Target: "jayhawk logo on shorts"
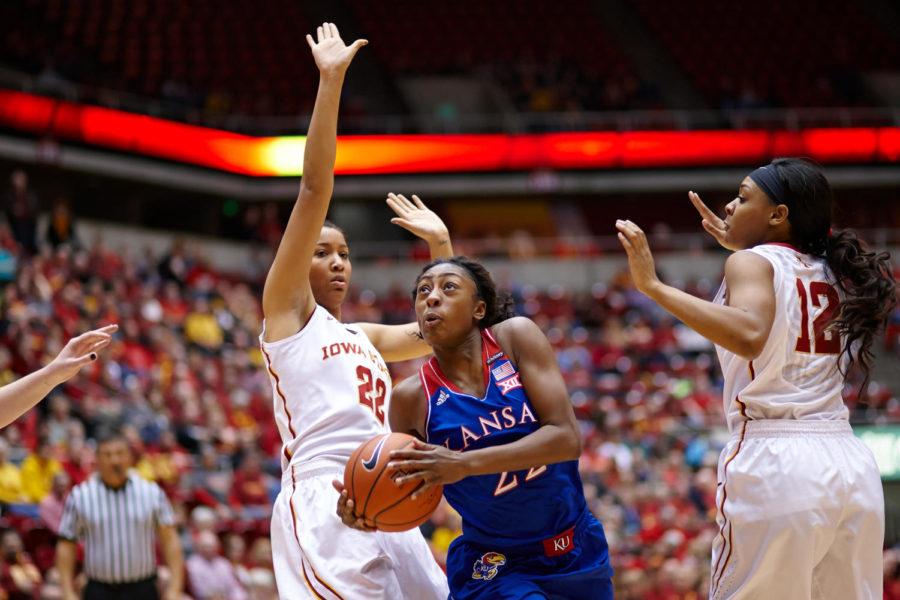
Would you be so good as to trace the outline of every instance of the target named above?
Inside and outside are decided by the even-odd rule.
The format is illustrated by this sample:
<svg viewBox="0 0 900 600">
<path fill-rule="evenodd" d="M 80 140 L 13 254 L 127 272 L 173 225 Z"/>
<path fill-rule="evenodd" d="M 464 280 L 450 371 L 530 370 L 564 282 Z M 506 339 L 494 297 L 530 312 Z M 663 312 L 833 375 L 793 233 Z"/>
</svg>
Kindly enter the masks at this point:
<svg viewBox="0 0 900 600">
<path fill-rule="evenodd" d="M 495 552 L 486 553 L 474 563 L 472 578 L 476 579 L 491 580 L 497 575 L 499 567 L 503 566 L 506 562 L 506 557 L 502 554 Z"/>
</svg>

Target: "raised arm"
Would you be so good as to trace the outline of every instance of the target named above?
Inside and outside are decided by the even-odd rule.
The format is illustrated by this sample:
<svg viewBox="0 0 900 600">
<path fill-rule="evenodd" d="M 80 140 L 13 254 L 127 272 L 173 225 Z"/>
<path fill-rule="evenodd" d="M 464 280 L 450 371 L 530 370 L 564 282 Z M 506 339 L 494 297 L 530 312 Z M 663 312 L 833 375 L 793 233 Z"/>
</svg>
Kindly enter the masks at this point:
<svg viewBox="0 0 900 600">
<path fill-rule="evenodd" d="M 392 223 L 404 228 L 428 243 L 432 259 L 453 257 L 453 249 L 447 227 L 437 214 L 427 208 L 418 196 L 412 195 L 412 202 L 402 195 L 389 193 L 386 202 L 397 216 L 391 219 Z M 419 337 L 419 328 L 416 322 L 399 325 L 387 325 L 371 323 L 358 323 L 359 327 L 363 330 L 386 361 L 393 362 L 408 360 L 430 354 L 432 349 Z"/>
<path fill-rule="evenodd" d="M 725 283 L 728 294 L 726 306 L 707 301 L 662 283 L 656 275 L 652 254 L 643 231 L 631 221 L 618 221 L 619 239 L 626 251 L 633 280 L 636 288 L 658 303 L 665 310 L 714 343 L 748 360 L 756 358 L 763 349 L 774 321 L 775 307 L 775 294 L 773 284 L 773 268 L 767 260 L 751 252 L 741 251 L 731 255 L 725 263 Z"/>
<path fill-rule="evenodd" d="M 579 458 L 581 453 L 580 433 L 564 381 L 549 342 L 536 324 L 526 318 L 516 317 L 494 326 L 493 330 L 499 342 L 516 364 L 523 384 L 540 424 L 540 428 L 512 443 L 463 452 L 453 451 L 441 446 L 417 443 L 415 449 L 392 451 L 389 466 L 411 472 L 397 479 L 398 484 L 421 478 L 426 483 L 414 493 L 414 498 L 434 485 L 453 483 L 469 476 L 520 470 Z M 394 418 L 393 396 L 390 417 L 392 427 L 415 425 L 414 421 L 402 416 Z"/>
<path fill-rule="evenodd" d="M 117 329 L 118 325 L 110 325 L 100 329 L 89 331 L 69 340 L 54 360 L 46 366 L 7 385 L 0 388 L 0 428 L 5 427 L 38 403 L 55 387 L 71 378 L 79 372 L 81 368 L 97 359 L 98 352 L 110 344 L 112 335 Z"/>
<path fill-rule="evenodd" d="M 359 48 L 366 44 L 367 40 L 357 40 L 348 47 L 340 37 L 337 27 L 331 23 L 325 23 L 317 29 L 316 41 L 308 34 L 306 38 L 320 73 L 319 85 L 305 145 L 300 191 L 266 280 L 263 293 L 263 309 L 267 322 L 266 337 L 270 342 L 296 333 L 316 307 L 309 282 L 309 272 L 315 246 L 325 219 L 333 190 L 336 149 L 337 122 L 340 96 L 346 70 Z"/>
</svg>

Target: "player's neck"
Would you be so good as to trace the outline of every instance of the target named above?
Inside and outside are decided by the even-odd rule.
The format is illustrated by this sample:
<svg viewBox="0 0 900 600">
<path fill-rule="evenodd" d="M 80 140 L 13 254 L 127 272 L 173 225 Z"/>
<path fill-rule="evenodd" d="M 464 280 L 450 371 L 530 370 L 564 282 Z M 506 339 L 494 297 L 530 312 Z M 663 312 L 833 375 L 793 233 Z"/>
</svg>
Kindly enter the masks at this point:
<svg viewBox="0 0 900 600">
<path fill-rule="evenodd" d="M 475 328 L 471 331 L 458 343 L 442 347 L 437 345 L 432 348 L 436 359 L 444 374 L 463 392 L 478 396 L 483 395 L 484 389 L 482 342 L 480 329 Z"/>
<path fill-rule="evenodd" d="M 341 322 L 341 306 L 340 304 L 336 306 L 323 306 L 337 321 Z"/>
</svg>

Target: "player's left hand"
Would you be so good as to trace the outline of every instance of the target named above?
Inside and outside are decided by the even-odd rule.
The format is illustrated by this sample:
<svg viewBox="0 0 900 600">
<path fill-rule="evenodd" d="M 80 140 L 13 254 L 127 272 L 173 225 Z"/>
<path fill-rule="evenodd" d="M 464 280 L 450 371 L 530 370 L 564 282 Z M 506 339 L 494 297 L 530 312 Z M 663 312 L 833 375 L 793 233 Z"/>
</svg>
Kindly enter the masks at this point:
<svg viewBox="0 0 900 600">
<path fill-rule="evenodd" d="M 632 279 L 636 288 L 643 293 L 651 297 L 655 288 L 661 284 L 655 270 L 655 263 L 644 232 L 635 224 L 628 220 L 617 220 L 616 225 L 619 240 L 627 254 Z"/>
<path fill-rule="evenodd" d="M 469 474 L 467 464 L 464 453 L 450 450 L 443 446 L 436 446 L 416 440 L 413 449 L 393 450 L 390 454 L 391 459 L 387 466 L 408 473 L 393 480 L 398 485 L 419 480 L 425 482 L 412 495 L 413 500 L 436 485 L 452 484 L 464 478 Z"/>
<path fill-rule="evenodd" d="M 439 216 L 428 208 L 416 194 L 412 195 L 412 201 L 408 200 L 404 195 L 400 194 L 389 193 L 386 199 L 388 205 L 398 217 L 390 219 L 392 223 L 401 227 L 427 242 L 431 243 L 449 239 L 448 229 Z"/>
</svg>

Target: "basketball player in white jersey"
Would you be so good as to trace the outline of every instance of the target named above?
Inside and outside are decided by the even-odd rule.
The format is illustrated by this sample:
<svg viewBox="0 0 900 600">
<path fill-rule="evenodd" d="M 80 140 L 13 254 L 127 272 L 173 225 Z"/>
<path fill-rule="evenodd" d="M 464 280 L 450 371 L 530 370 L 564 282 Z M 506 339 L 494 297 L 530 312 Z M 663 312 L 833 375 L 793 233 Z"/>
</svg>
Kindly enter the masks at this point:
<svg viewBox="0 0 900 600">
<path fill-rule="evenodd" d="M 725 263 L 725 280 L 714 302 L 707 302 L 666 285 L 658 279 L 644 232 L 631 221 L 617 221 L 618 236 L 626 251 L 635 286 L 680 320 L 715 343 L 724 375 L 724 406 L 731 439 L 720 456 L 717 502 L 719 533 L 713 544 L 710 598 L 835 599 L 881 599 L 884 502 L 879 472 L 871 452 L 852 434 L 841 392 L 846 372 L 855 363 L 868 376 L 872 358 L 871 346 L 896 301 L 888 254 L 867 252 L 853 233 L 831 231 L 832 197 L 830 186 L 818 166 L 808 160 L 787 158 L 755 170 L 742 181 L 737 198 L 726 206 L 724 220 L 714 215 L 692 191 L 689 197 L 703 218 L 702 225 L 724 247 L 734 252 Z"/>
<path fill-rule="evenodd" d="M 341 230 L 324 221 L 332 194 L 339 98 L 346 70 L 365 39 L 346 46 L 334 24 L 326 23 L 317 28 L 317 38 L 306 37 L 321 76 L 306 143 L 300 192 L 265 283 L 262 301 L 265 319 L 260 342 L 273 387 L 276 421 L 282 440 L 283 486 L 273 509 L 271 534 L 275 572 L 281 599 L 387 599 L 444 600 L 449 595 L 446 580 L 419 531 L 369 534 L 344 526 L 334 510 L 338 497 L 331 480 L 340 478 L 349 455 L 362 443 L 383 431 L 392 382 L 384 360 L 405 360 L 430 353 L 430 348 L 416 336 L 417 325 L 342 324 L 341 309 L 351 274 L 348 245 Z M 452 251 L 445 225 L 414 196 L 415 203 L 392 194 L 387 201 L 399 216 L 391 221 L 426 239 L 436 256 L 450 256 Z"/>
</svg>

